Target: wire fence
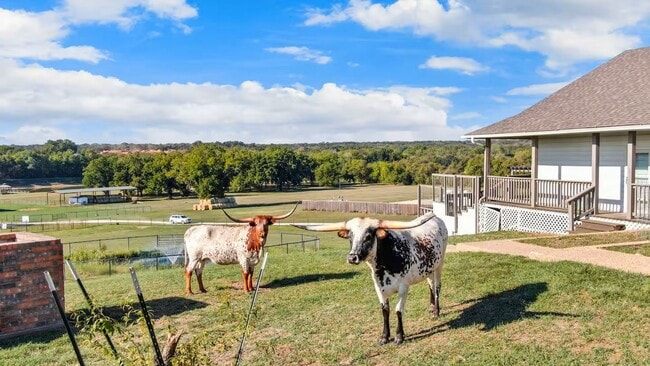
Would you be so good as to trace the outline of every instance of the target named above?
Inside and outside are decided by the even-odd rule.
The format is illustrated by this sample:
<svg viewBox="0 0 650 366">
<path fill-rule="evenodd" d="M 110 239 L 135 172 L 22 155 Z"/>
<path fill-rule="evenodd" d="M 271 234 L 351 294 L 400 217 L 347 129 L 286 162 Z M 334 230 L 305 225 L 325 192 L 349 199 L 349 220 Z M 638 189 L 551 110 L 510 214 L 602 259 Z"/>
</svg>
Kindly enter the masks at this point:
<svg viewBox="0 0 650 366">
<path fill-rule="evenodd" d="M 13 226 L 23 226 L 27 223 L 49 223 L 61 221 L 66 222 L 73 222 L 76 220 L 82 220 L 86 221 L 103 218 L 111 219 L 116 216 L 127 216 L 131 217 L 151 211 L 151 206 L 143 206 L 135 205 L 127 207 L 128 206 L 100 209 L 89 209 L 69 212 L 42 214 L 10 214 L 0 215 L 0 222 Z M 144 218 L 142 220 L 150 220 Z"/>
<path fill-rule="evenodd" d="M 159 269 L 184 266 L 185 258 L 183 235 L 178 234 L 160 235 L 138 236 L 80 241 L 62 243 L 67 257 L 84 257 L 79 255 L 79 251 L 98 251 L 108 253 L 112 252 L 116 253 L 133 250 L 138 252 L 136 256 L 128 255 L 128 257 L 110 257 L 99 259 L 71 260 L 79 273 L 89 277 L 120 274 L 129 272 L 129 266 L 138 270 L 147 269 Z M 309 250 L 317 252 L 320 248 L 320 238 L 307 234 L 276 232 L 269 235 L 265 249 L 278 248 L 289 254 L 291 248 L 305 252 Z"/>
</svg>

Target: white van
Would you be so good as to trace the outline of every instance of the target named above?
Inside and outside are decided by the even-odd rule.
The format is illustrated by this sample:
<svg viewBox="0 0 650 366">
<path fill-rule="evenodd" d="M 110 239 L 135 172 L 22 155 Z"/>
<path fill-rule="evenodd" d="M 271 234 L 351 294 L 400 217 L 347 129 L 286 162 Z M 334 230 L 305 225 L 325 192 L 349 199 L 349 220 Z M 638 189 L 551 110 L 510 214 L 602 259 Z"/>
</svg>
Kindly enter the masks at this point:
<svg viewBox="0 0 650 366">
<path fill-rule="evenodd" d="M 191 219 L 188 217 L 184 215 L 176 214 L 169 216 L 169 223 L 174 224 L 187 224 L 191 223 Z"/>
</svg>

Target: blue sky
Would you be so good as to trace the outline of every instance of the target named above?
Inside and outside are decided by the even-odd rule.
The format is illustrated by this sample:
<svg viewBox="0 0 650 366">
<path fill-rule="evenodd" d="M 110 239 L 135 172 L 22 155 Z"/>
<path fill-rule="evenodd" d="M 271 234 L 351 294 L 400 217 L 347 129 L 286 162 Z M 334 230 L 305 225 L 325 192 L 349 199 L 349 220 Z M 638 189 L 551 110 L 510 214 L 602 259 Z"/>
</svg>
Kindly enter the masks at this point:
<svg viewBox="0 0 650 366">
<path fill-rule="evenodd" d="M 292 0 L 225 1 L 145 0 L 72 0 L 62 1 L 0 0 L 0 144 L 39 144 L 52 139 L 69 139 L 77 143 L 150 143 L 234 141 L 263 144 L 309 142 L 459 140 L 463 134 L 517 113 L 627 49 L 649 46 L 650 3 L 635 1 L 542 0 L 536 1 L 489 0 L 308 1 Z"/>
</svg>

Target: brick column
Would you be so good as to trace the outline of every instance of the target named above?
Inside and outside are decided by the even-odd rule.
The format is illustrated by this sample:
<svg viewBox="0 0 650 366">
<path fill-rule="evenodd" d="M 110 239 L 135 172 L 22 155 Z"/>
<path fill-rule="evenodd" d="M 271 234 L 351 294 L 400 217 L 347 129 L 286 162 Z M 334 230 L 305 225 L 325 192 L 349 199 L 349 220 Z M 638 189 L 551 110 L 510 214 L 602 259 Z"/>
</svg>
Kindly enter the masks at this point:
<svg viewBox="0 0 650 366">
<path fill-rule="evenodd" d="M 63 258 L 63 249 L 60 239 L 27 232 L 21 233 L 0 234 L 0 339 L 31 333 L 37 331 L 61 327 L 63 324 L 44 276 L 43 271 L 49 271 L 60 296 L 64 295 Z M 63 305 L 64 299 L 60 298 Z"/>
</svg>

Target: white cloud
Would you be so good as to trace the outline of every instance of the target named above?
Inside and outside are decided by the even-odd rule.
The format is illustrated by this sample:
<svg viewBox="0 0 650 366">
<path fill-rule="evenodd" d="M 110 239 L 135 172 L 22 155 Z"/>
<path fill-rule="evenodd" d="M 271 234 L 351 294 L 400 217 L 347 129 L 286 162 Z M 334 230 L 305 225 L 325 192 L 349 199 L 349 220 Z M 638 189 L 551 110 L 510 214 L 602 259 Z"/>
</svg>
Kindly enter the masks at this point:
<svg viewBox="0 0 650 366">
<path fill-rule="evenodd" d="M 519 96 L 542 95 L 547 95 L 551 94 L 565 86 L 570 82 L 559 82 L 557 83 L 535 84 L 523 87 L 514 88 L 506 92 L 506 95 L 513 96 Z"/>
<path fill-rule="evenodd" d="M 303 61 L 309 61 L 314 62 L 318 64 L 326 64 L 332 61 L 332 58 L 328 56 L 324 56 L 321 51 L 316 50 L 312 50 L 306 47 L 287 46 L 287 47 L 270 48 L 266 48 L 266 51 L 275 53 L 292 55 L 296 60 Z"/>
<path fill-rule="evenodd" d="M 127 29 L 140 19 L 147 13 L 151 13 L 162 19 L 168 19 L 179 22 L 179 26 L 184 27 L 180 21 L 198 16 L 197 9 L 187 4 L 185 0 L 95 0 L 91 1 L 85 0 L 66 0 L 61 11 L 71 23 L 97 23 L 101 24 L 116 23 L 121 27 Z"/>
<path fill-rule="evenodd" d="M 0 143 L 4 144 L 23 145 L 28 145 L 38 143 L 43 143 L 50 140 L 66 139 L 66 133 L 62 130 L 58 128 L 49 126 L 24 125 L 19 127 L 8 136 L 4 136 L 0 135 Z M 37 140 L 34 140 L 36 136 Z"/>
<path fill-rule="evenodd" d="M 470 130 L 447 125 L 447 112 L 452 104 L 445 96 L 460 90 L 455 88 L 416 88 L 400 86 L 381 89 L 353 90 L 328 82 L 319 88 L 295 87 L 266 87 L 252 80 L 236 85 L 177 83 L 145 85 L 130 84 L 115 78 L 99 76 L 83 71 L 61 71 L 36 65 L 25 65 L 9 60 L 0 60 L 0 140 L 7 144 L 24 144 L 41 143 L 53 138 L 68 138 L 76 142 L 179 142 L 236 140 L 261 143 L 341 141 L 422 140 L 441 140 L 458 139 Z M 110 126 L 105 135 L 100 126 Z M 93 129 L 82 128 L 92 122 Z"/>
<path fill-rule="evenodd" d="M 11 11 L 0 8 L 0 57 L 11 58 L 27 58 L 39 60 L 50 60 L 73 59 L 95 63 L 107 57 L 105 53 L 89 46 L 73 46 L 65 47 L 60 43 L 70 32 L 67 24 L 60 14 L 53 12 L 34 13 L 23 11 Z"/>
<path fill-rule="evenodd" d="M 443 57 L 431 56 L 424 64 L 420 65 L 420 68 L 424 68 L 444 70 L 448 69 L 457 71 L 467 75 L 472 75 L 479 72 L 483 72 L 489 69 L 471 58 L 457 57 Z"/>
<path fill-rule="evenodd" d="M 640 37 L 632 35 L 631 30 L 650 15 L 650 2 L 641 2 L 634 0 L 607 1 L 555 0 L 526 1 L 514 3 L 510 0 L 449 0 L 447 9 L 436 0 L 400 0 L 384 5 L 367 0 L 350 0 L 346 6 L 337 6 L 330 9 L 311 9 L 306 15 L 305 25 L 326 25 L 346 21 L 356 22 L 371 30 L 409 30 L 418 35 L 429 36 L 442 41 L 458 41 L 473 45 L 488 47 L 515 46 L 527 51 L 542 53 L 546 58 L 546 67 L 552 70 L 563 70 L 580 61 L 608 59 L 627 49 L 638 47 L 641 42 Z"/>
<path fill-rule="evenodd" d="M 192 32 L 190 28 L 180 21 L 197 16 L 196 9 L 186 4 L 185 0 L 68 0 L 61 7 L 54 10 L 41 12 L 30 12 L 22 10 L 9 10 L 0 8 L 0 57 L 19 59 L 48 60 L 60 60 L 69 59 L 95 63 L 109 57 L 106 52 L 87 45 L 76 45 L 64 46 L 63 41 L 71 33 L 71 28 L 82 23 L 98 23 L 102 24 L 115 23 L 126 30 L 142 18 L 143 14 L 152 13 L 160 18 L 172 20 L 181 31 L 186 34 Z"/>
</svg>

